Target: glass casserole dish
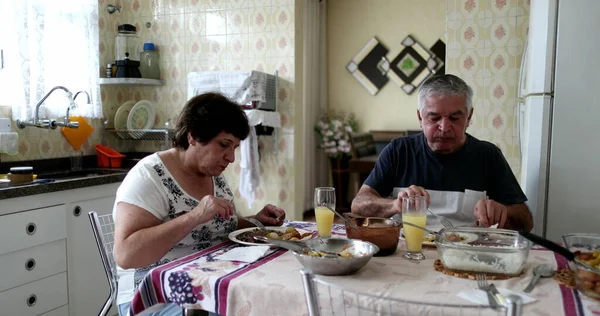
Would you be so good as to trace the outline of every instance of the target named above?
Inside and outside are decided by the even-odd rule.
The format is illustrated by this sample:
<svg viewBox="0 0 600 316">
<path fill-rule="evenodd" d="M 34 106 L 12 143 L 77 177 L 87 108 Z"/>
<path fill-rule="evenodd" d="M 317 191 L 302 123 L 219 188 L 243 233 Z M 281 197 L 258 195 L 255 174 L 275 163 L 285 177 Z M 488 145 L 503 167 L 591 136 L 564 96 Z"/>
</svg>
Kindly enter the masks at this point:
<svg viewBox="0 0 600 316">
<path fill-rule="evenodd" d="M 522 272 L 523 266 L 527 259 L 531 247 L 531 243 L 515 231 L 509 230 L 478 227 L 465 227 L 455 228 L 450 227 L 441 229 L 438 233 L 445 238 L 436 238 L 435 242 L 437 247 L 438 257 L 446 268 L 459 271 L 488 273 L 504 275 L 518 275 Z"/>
</svg>

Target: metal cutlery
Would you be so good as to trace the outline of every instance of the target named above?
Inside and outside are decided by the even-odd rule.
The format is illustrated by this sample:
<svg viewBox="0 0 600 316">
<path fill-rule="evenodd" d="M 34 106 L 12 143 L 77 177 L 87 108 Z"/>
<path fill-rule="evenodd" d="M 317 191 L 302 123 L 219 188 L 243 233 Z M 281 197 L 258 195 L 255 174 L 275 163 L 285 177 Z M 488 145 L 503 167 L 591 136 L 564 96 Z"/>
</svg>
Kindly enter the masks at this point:
<svg viewBox="0 0 600 316">
<path fill-rule="evenodd" d="M 487 277 L 483 274 L 476 274 L 476 278 L 478 287 L 481 290 L 485 291 L 487 295 L 490 307 L 495 310 L 499 307 L 499 305 L 487 281 Z"/>
<path fill-rule="evenodd" d="M 427 211 L 435 216 L 441 224 L 445 227 L 454 227 L 454 225 L 445 217 L 437 214 L 432 211 L 428 208 L 427 207 Z"/>
<path fill-rule="evenodd" d="M 536 266 L 533 271 L 533 277 L 529 284 L 528 285 L 523 291 L 526 293 L 530 293 L 533 289 L 537 283 L 540 277 L 546 278 L 554 275 L 554 272 L 551 265 L 547 264 L 542 264 L 537 266 Z"/>
</svg>

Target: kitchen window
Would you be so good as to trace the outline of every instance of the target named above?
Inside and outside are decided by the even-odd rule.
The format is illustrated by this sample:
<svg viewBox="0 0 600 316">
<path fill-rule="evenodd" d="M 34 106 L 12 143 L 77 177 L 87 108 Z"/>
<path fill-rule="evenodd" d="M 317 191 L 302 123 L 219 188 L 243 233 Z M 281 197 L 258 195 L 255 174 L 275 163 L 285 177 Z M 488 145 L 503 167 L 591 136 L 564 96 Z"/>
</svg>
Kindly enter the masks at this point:
<svg viewBox="0 0 600 316">
<path fill-rule="evenodd" d="M 91 104 L 86 104 L 85 96 L 77 99 L 78 109 L 71 112 L 91 118 L 103 117 L 100 99 L 99 74 L 99 61 L 98 0 L 22 0 L 20 1 L 6 1 L 0 14 L 0 18 L 3 23 L 3 29 L 0 33 L 0 46 L 4 51 L 4 69 L 0 70 L 0 105 L 11 105 L 13 119 L 26 120 L 32 118 L 36 103 L 55 86 L 64 86 L 74 94 L 78 91 L 87 91 L 91 97 Z M 64 92 L 56 91 L 44 103 L 40 108 L 40 118 L 60 118 L 64 116 L 69 103 Z"/>
</svg>

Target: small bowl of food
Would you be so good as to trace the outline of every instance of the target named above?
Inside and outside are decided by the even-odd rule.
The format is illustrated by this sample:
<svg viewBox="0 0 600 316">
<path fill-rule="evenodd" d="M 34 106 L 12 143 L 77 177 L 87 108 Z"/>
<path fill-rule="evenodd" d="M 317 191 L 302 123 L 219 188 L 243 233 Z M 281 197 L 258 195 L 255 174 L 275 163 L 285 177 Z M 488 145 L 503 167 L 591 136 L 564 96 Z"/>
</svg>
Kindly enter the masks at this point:
<svg viewBox="0 0 600 316">
<path fill-rule="evenodd" d="M 368 217 L 361 217 L 354 214 L 347 213 L 343 215 L 354 225 L 350 225 L 345 221 L 346 234 L 348 238 L 361 240 L 370 242 L 377 246 L 380 250 L 373 256 L 386 256 L 394 254 L 397 249 L 399 239 L 400 231 L 402 224 L 387 218 Z"/>
<path fill-rule="evenodd" d="M 570 263 L 570 267 L 575 273 L 575 280 L 577 289 L 586 295 L 593 298 L 600 299 L 600 234 L 594 234 L 574 233 L 561 236 L 566 248 L 575 254 L 575 260 Z"/>
<path fill-rule="evenodd" d="M 306 268 L 315 274 L 332 276 L 353 274 L 362 269 L 379 249 L 377 246 L 369 242 L 358 240 L 341 238 L 317 239 L 303 241 L 311 250 L 300 253 L 295 251 L 293 253 L 297 260 Z M 330 254 L 338 254 L 333 256 Z"/>
</svg>

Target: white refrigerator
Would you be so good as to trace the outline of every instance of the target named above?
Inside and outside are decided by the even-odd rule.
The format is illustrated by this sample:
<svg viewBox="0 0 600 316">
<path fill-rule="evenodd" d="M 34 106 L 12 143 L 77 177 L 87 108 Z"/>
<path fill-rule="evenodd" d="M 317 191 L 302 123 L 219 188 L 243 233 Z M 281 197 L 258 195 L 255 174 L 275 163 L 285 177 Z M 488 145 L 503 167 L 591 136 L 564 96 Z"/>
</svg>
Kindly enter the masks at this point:
<svg viewBox="0 0 600 316">
<path fill-rule="evenodd" d="M 528 198 L 528 205 L 533 214 L 535 223 L 534 232 L 558 242 L 564 233 L 577 232 L 600 233 L 600 139 L 596 138 L 595 132 L 600 131 L 600 27 L 600 0 L 531 0 L 529 34 L 520 74 L 519 95 L 521 100 L 519 120 L 522 170 L 521 175 L 521 185 Z"/>
</svg>

